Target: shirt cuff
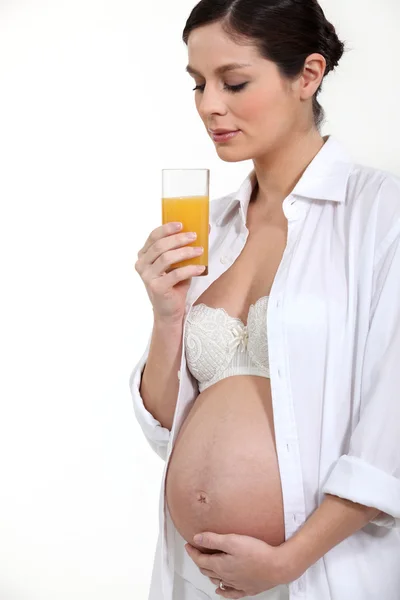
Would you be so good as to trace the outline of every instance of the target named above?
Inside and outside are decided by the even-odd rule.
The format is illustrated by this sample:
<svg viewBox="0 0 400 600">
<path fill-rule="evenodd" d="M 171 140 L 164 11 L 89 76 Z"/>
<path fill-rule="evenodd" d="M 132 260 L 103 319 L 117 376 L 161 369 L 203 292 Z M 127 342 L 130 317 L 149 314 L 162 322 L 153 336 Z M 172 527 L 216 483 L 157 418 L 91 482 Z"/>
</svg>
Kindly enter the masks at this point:
<svg viewBox="0 0 400 600">
<path fill-rule="evenodd" d="M 371 521 L 372 523 L 389 528 L 400 528 L 400 483 L 399 479 L 355 456 L 341 455 L 322 489 L 324 493 L 332 494 L 366 506 L 381 510 L 381 514 Z"/>
</svg>

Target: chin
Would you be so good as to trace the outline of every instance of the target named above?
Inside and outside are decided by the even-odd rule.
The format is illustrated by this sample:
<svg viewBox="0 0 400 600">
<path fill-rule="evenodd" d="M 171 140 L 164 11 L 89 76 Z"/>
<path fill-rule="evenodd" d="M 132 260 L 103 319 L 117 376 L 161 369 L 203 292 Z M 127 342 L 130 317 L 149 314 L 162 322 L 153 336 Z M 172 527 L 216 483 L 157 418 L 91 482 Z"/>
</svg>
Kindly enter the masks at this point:
<svg viewBox="0 0 400 600">
<path fill-rule="evenodd" d="M 226 148 L 217 148 L 217 153 L 220 159 L 226 162 L 239 162 L 252 159 L 253 155 L 239 150 L 240 149 Z"/>
</svg>

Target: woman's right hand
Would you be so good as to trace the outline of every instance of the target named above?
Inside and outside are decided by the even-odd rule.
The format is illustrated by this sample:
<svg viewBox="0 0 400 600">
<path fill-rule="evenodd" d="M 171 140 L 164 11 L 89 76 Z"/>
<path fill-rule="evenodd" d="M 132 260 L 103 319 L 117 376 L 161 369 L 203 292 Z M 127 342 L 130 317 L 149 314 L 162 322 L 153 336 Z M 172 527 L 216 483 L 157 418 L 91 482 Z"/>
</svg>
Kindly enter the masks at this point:
<svg viewBox="0 0 400 600">
<path fill-rule="evenodd" d="M 181 233 L 173 227 L 173 223 L 167 223 L 151 231 L 143 247 L 138 253 L 138 259 L 134 266 L 145 285 L 148 295 L 153 307 L 154 317 L 157 321 L 169 324 L 182 323 L 185 312 L 185 304 L 192 277 L 200 275 L 204 269 L 199 270 L 199 265 L 191 265 L 171 270 L 167 273 L 171 265 L 203 254 L 196 251 L 192 246 L 182 247 L 195 241 L 188 238 L 188 233 Z"/>
</svg>

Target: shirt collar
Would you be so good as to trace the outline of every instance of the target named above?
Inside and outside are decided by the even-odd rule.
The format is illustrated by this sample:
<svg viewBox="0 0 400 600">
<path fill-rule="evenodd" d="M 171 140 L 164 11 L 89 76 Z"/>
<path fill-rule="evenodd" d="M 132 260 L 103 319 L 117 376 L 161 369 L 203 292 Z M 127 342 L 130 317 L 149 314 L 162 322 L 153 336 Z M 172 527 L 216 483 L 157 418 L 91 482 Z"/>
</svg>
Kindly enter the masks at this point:
<svg viewBox="0 0 400 600">
<path fill-rule="evenodd" d="M 308 166 L 294 188 L 290 195 L 310 199 L 327 200 L 341 203 L 345 203 L 347 184 L 353 161 L 347 150 L 340 141 L 333 136 L 324 136 L 326 142 Z M 247 215 L 247 209 L 256 180 L 255 170 L 253 169 L 246 178 L 236 193 L 232 194 L 223 204 L 222 211 L 215 222 L 219 226 L 234 206 L 241 206 L 243 215 Z"/>
</svg>

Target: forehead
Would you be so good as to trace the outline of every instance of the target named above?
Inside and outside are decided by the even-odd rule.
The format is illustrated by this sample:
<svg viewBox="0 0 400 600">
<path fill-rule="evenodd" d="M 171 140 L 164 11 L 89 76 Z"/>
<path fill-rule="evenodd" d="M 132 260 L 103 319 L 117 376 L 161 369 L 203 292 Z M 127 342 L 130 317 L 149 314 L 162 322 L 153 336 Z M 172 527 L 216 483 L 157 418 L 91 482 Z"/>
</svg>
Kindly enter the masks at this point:
<svg viewBox="0 0 400 600">
<path fill-rule="evenodd" d="M 254 45 L 249 43 L 244 46 L 244 42 L 238 43 L 231 39 L 217 22 L 195 28 L 190 34 L 188 40 L 188 49 L 189 63 L 194 69 L 203 67 L 205 64 L 213 70 L 221 65 L 228 63 L 250 63 L 254 64 L 261 59 Z"/>
</svg>

